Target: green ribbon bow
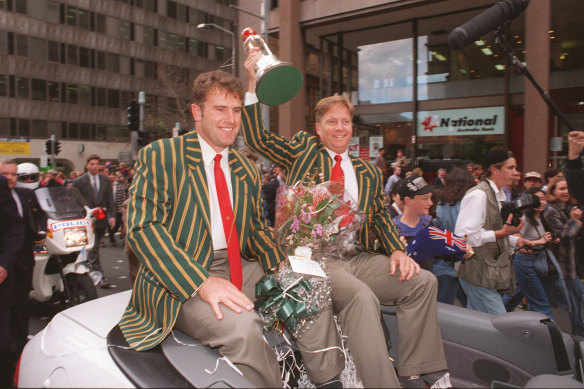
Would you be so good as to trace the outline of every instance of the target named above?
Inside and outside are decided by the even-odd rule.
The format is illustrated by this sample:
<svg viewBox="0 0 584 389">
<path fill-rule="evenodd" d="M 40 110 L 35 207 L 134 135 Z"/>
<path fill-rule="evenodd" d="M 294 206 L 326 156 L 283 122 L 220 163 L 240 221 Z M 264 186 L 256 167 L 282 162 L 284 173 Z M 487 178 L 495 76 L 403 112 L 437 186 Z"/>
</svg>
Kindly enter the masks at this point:
<svg viewBox="0 0 584 389">
<path fill-rule="evenodd" d="M 275 306 L 279 307 L 276 313 L 276 317 L 281 320 L 291 331 L 295 331 L 299 319 L 310 315 L 305 304 L 295 290 L 299 287 L 304 287 L 305 290 L 309 291 L 313 288 L 309 281 L 304 279 L 285 291 L 285 290 L 272 276 L 268 275 L 262 278 L 256 285 L 256 295 L 259 298 L 254 302 L 254 307 L 262 312 L 266 312 L 270 307 Z M 313 307 L 313 314 L 316 314 L 316 307 Z"/>
</svg>

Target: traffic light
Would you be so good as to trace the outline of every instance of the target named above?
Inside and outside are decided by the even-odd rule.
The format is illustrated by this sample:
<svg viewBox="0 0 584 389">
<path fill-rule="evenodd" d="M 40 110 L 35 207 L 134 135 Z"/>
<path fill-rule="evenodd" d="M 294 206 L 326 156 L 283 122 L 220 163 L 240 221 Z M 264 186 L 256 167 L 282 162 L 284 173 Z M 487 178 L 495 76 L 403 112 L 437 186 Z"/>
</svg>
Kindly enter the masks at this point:
<svg viewBox="0 0 584 389">
<path fill-rule="evenodd" d="M 54 141 L 51 139 L 47 139 L 45 143 L 46 152 L 48 155 L 52 155 L 54 150 L 53 147 Z"/>
<path fill-rule="evenodd" d="M 139 103 L 133 100 L 127 108 L 128 114 L 127 116 L 128 120 L 127 125 L 130 131 L 137 131 L 139 130 L 140 122 L 139 112 L 140 110 Z"/>
<path fill-rule="evenodd" d="M 141 147 L 147 145 L 149 142 L 149 136 L 148 132 L 144 131 L 138 131 L 138 145 Z"/>
<path fill-rule="evenodd" d="M 54 154 L 57 155 L 59 154 L 61 145 L 59 140 L 56 140 L 54 146 Z"/>
</svg>

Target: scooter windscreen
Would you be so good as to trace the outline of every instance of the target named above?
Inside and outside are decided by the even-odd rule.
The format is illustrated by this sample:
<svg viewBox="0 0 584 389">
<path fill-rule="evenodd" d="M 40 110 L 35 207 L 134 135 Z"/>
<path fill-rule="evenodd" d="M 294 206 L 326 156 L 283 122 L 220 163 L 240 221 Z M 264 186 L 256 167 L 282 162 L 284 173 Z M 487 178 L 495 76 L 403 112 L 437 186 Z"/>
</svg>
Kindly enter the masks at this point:
<svg viewBox="0 0 584 389">
<path fill-rule="evenodd" d="M 63 186 L 55 186 L 51 187 L 42 187 L 35 190 L 35 194 L 40 205 L 50 219 L 57 220 L 65 220 L 79 218 L 84 218 L 86 214 L 84 207 L 86 205 L 86 201 L 76 188 Z"/>
</svg>

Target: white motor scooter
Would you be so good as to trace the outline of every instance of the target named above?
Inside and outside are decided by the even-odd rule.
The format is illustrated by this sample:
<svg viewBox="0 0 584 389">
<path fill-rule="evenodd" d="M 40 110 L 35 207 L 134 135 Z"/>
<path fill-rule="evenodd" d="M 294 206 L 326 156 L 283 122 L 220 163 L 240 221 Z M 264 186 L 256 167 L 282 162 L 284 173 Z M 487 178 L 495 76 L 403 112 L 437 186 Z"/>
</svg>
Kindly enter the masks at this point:
<svg viewBox="0 0 584 389">
<path fill-rule="evenodd" d="M 65 307 L 69 307 L 97 298 L 97 291 L 87 265 L 87 253 L 95 244 L 93 220 L 105 217 L 105 212 L 101 208 L 91 209 L 86 206 L 83 197 L 75 188 L 62 186 L 37 188 L 35 194 L 39 204 L 47 216 L 47 229 L 44 244 L 35 246 L 35 263 L 33 273 L 33 288 L 30 293 L 31 298 L 40 302 L 46 302 L 57 293 L 62 297 Z"/>
</svg>

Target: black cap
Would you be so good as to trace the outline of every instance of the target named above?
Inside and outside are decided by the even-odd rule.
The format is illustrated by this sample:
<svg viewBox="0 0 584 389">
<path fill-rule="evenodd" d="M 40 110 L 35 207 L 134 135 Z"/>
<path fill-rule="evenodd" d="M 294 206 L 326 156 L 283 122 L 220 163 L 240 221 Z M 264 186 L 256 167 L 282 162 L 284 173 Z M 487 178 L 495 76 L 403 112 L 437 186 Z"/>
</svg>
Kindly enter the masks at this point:
<svg viewBox="0 0 584 389">
<path fill-rule="evenodd" d="M 432 192 L 438 186 L 430 185 L 421 177 L 417 175 L 411 175 L 403 180 L 402 184 L 398 190 L 398 192 L 402 200 L 408 197 L 412 198 L 417 195 L 423 195 Z"/>
<path fill-rule="evenodd" d="M 514 157 L 512 152 L 507 150 L 497 149 L 499 150 L 492 150 L 488 152 L 484 159 L 483 164 L 483 169 L 488 170 L 491 165 L 497 164 L 506 160 Z"/>
</svg>

